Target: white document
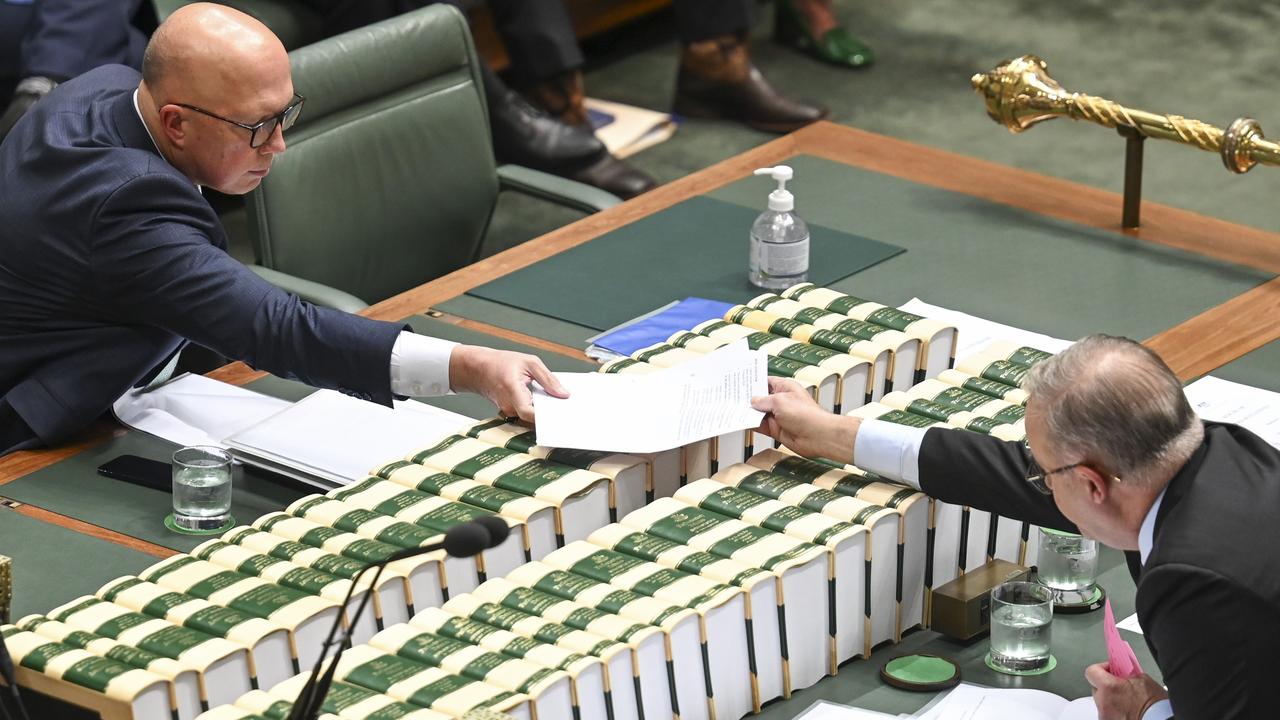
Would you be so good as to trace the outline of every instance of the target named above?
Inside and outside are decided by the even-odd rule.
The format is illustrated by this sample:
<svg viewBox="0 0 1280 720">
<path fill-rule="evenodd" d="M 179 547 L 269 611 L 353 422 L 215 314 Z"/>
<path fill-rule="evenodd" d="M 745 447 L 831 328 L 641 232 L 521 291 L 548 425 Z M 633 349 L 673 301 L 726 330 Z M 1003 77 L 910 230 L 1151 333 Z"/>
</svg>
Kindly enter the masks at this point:
<svg viewBox="0 0 1280 720">
<path fill-rule="evenodd" d="M 964 313 L 929 304 L 916 297 L 900 307 L 902 310 L 954 325 L 958 331 L 956 362 L 982 352 L 992 341 L 1005 340 L 1053 353 L 1059 353 L 1073 342 L 995 322 Z"/>
<path fill-rule="evenodd" d="M 749 350 L 744 340 L 678 366 L 649 374 L 555 373 L 571 395 L 566 399 L 554 398 L 539 390 L 534 390 L 537 444 L 551 447 L 635 453 L 659 452 L 730 432 L 756 427 L 764 416 L 750 407 L 750 398 L 767 394 L 767 358 L 763 353 Z"/>
<path fill-rule="evenodd" d="M 375 467 L 403 458 L 408 453 L 474 423 L 474 419 L 414 401 L 397 402 L 395 409 L 353 398 L 330 390 L 318 391 L 265 420 L 226 439 L 226 445 L 247 462 L 262 464 L 304 479 L 318 478 L 334 487 L 366 478 Z"/>
<path fill-rule="evenodd" d="M 1280 448 L 1280 393 L 1253 387 L 1210 376 L 1206 376 L 1187 386 L 1185 392 L 1194 410 L 1203 419 L 1237 424 L 1251 431 L 1273 446 Z"/>
<path fill-rule="evenodd" d="M 113 403 L 112 412 L 126 426 L 152 434 L 181 446 L 205 445 L 222 446 L 222 439 L 242 429 L 259 422 L 290 406 L 289 402 L 199 375 L 184 374 L 148 391 L 132 390 Z"/>
<path fill-rule="evenodd" d="M 996 689 L 961 683 L 938 702 L 930 706 L 918 716 L 919 720 L 1023 720 L 1097 720 L 1097 708 L 1091 696 L 1071 701 L 1049 692 L 1027 689 Z"/>
<path fill-rule="evenodd" d="M 828 701 L 820 700 L 796 717 L 795 720 L 897 720 L 900 716 L 883 713 L 842 705 Z"/>
<path fill-rule="evenodd" d="M 1143 630 L 1140 625 L 1136 613 L 1135 613 L 1115 624 L 1117 628 L 1138 634 L 1143 634 Z"/>
</svg>

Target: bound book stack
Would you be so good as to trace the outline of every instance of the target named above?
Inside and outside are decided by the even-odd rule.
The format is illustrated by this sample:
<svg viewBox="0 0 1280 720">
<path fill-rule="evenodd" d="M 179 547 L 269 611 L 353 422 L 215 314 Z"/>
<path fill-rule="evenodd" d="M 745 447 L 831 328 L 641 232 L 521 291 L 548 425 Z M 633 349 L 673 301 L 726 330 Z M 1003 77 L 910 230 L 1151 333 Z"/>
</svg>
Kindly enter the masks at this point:
<svg viewBox="0 0 1280 720">
<path fill-rule="evenodd" d="M 916 381 L 932 377 L 955 365 L 958 330 L 948 324 L 808 283 L 800 283 L 780 293 L 783 298 L 796 301 L 802 304 L 896 330 L 920 341 Z"/>
<path fill-rule="evenodd" d="M 145 718 L 169 718 L 177 706 L 172 683 L 161 675 L 115 658 L 98 654 L 71 644 L 55 641 L 43 635 L 20 629 L 12 625 L 2 625 L 0 629 L 18 672 L 19 680 L 38 691 L 47 683 L 60 681 L 84 690 L 81 694 L 95 709 L 104 710 L 118 717 Z"/>
<path fill-rule="evenodd" d="M 441 540 L 442 532 L 365 509 L 356 504 L 323 496 L 312 495 L 299 499 L 285 509 L 289 515 L 387 544 L 399 549 L 415 548 Z M 468 591 L 487 578 L 485 553 L 469 558 L 444 557 L 445 572 L 454 592 Z M 520 533 L 513 533 L 499 550 L 506 550 L 505 557 L 515 556 L 515 565 L 522 554 Z"/>
<path fill-rule="evenodd" d="M 616 517 L 631 512 L 655 498 L 657 476 L 668 477 L 667 484 L 673 484 L 678 474 L 678 454 L 659 453 L 643 456 L 627 454 L 545 447 L 536 444 L 534 430 L 530 427 L 508 419 L 496 418 L 480 422 L 466 429 L 467 436 L 501 447 L 555 463 L 604 475 L 610 481 L 610 506 Z"/>
<path fill-rule="evenodd" d="M 787 643 L 780 645 L 787 653 L 782 659 L 783 671 L 789 674 L 789 686 L 793 688 L 809 687 L 834 669 L 836 664 L 836 609 L 832 602 L 835 592 L 835 579 L 831 577 L 827 550 L 822 547 L 687 504 L 674 498 L 663 498 L 623 518 L 620 524 L 630 530 L 770 572 L 776 577 L 778 614 Z M 772 659 L 757 650 L 757 670 Z"/>
<path fill-rule="evenodd" d="M 251 529 L 305 546 L 315 548 L 364 564 L 383 562 L 402 547 L 341 530 L 283 512 L 273 512 L 256 519 Z M 437 606 L 448 598 L 449 588 L 444 566 L 445 556 L 444 550 L 394 562 L 384 567 L 383 576 L 398 577 L 403 580 L 408 614 L 412 615 L 415 608 Z M 236 536 L 237 527 L 223 537 Z"/>
<path fill-rule="evenodd" d="M 885 373 L 884 392 L 889 392 L 894 387 L 901 388 L 909 386 L 915 382 L 920 358 L 920 340 L 888 327 L 852 318 L 808 305 L 767 292 L 746 303 L 748 307 L 794 320 L 822 331 L 829 331 L 861 340 L 867 344 L 858 346 L 879 357 L 880 352 L 888 352 L 888 361 Z"/>
<path fill-rule="evenodd" d="M 19 629 L 37 634 L 49 641 L 87 651 L 95 655 L 117 661 L 134 668 L 144 670 L 159 676 L 169 683 L 169 692 L 172 709 L 181 720 L 193 718 L 204 708 L 199 679 L 195 670 L 182 662 L 147 651 L 104 636 L 86 632 L 40 615 L 30 615 L 18 621 L 16 625 Z"/>
<path fill-rule="evenodd" d="M 698 612 L 704 668 L 710 685 L 706 688 L 710 717 L 720 713 L 728 717 L 741 717 L 760 707 L 754 684 L 754 649 L 751 643 L 750 621 L 742 591 L 733 587 L 583 541 L 569 545 L 543 560 L 548 566 L 616 588 Z"/>
<path fill-rule="evenodd" d="M 359 686 L 341 682 L 334 682 L 322 705 L 320 717 L 345 720 L 376 720 L 380 718 L 396 718 L 402 720 L 448 720 L 454 716 L 399 701 L 386 695 Z M 306 682 L 308 674 L 300 674 L 276 686 L 269 691 L 255 690 L 237 699 L 234 704 L 216 708 L 200 716 L 199 720 L 244 720 L 261 718 L 265 720 L 285 720 L 291 711 L 293 703 Z"/>
<path fill-rule="evenodd" d="M 610 481 L 605 475 L 556 463 L 459 434 L 449 436 L 429 447 L 411 454 L 407 459 L 412 462 L 489 485 L 539 499 L 553 505 L 556 522 L 557 545 L 584 538 L 595 528 L 608 523 L 615 510 L 610 507 Z"/>
</svg>

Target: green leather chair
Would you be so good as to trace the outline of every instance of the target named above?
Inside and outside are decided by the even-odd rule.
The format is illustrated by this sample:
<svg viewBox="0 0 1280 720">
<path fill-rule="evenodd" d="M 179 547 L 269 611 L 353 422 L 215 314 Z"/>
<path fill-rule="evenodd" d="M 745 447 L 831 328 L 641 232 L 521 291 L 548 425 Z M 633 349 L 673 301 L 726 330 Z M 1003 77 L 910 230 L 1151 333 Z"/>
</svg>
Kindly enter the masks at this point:
<svg viewBox="0 0 1280 720">
<path fill-rule="evenodd" d="M 592 187 L 521 167 L 495 165 L 477 59 L 466 20 L 456 8 L 440 3 L 304 47 L 290 54 L 295 90 L 308 98 L 298 122 L 286 136 L 287 152 L 276 158 L 271 173 L 248 198 L 249 225 L 260 274 L 307 299 L 348 310 L 387 298 L 475 261 L 500 190 L 515 190 L 590 213 L 619 203 L 619 198 Z"/>
</svg>

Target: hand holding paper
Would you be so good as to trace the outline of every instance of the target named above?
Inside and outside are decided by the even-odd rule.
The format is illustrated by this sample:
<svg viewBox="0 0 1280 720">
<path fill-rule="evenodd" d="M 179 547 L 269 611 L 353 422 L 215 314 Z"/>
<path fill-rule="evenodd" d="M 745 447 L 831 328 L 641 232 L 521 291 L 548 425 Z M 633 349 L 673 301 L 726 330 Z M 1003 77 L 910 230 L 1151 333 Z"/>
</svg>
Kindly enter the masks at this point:
<svg viewBox="0 0 1280 720">
<path fill-rule="evenodd" d="M 1117 677 L 1125 679 L 1141 676 L 1143 672 L 1135 655 L 1129 643 L 1121 638 L 1118 631 L 1109 599 L 1105 603 L 1103 628 L 1108 657 L 1108 666 L 1111 673 Z"/>
</svg>

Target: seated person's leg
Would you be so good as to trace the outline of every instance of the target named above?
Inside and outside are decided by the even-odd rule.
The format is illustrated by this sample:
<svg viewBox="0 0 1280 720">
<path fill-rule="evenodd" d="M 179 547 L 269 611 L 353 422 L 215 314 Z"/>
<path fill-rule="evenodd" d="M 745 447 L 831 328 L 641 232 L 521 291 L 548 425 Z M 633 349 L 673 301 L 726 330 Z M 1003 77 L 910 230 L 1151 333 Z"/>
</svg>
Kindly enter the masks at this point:
<svg viewBox="0 0 1280 720">
<path fill-rule="evenodd" d="M 683 46 L 677 83 L 674 111 L 687 117 L 733 119 L 761 130 L 773 132 L 789 132 L 826 117 L 827 109 L 817 104 L 788 97 L 775 88 L 752 66 L 745 42 L 746 34 L 751 22 L 753 0 L 675 0 L 678 31 Z"/>
<path fill-rule="evenodd" d="M 510 74 L 514 81 L 536 105 L 567 125 L 592 133 L 584 102 L 585 96 L 581 68 L 583 60 L 569 17 L 562 0 L 489 0 L 496 27 L 506 46 L 511 62 Z M 657 184 L 651 177 L 603 151 L 591 164 L 566 170 L 550 170 L 561 175 L 602 188 L 626 199 L 647 191 Z M 499 125 L 494 121 L 495 148 L 499 147 Z"/>
</svg>

